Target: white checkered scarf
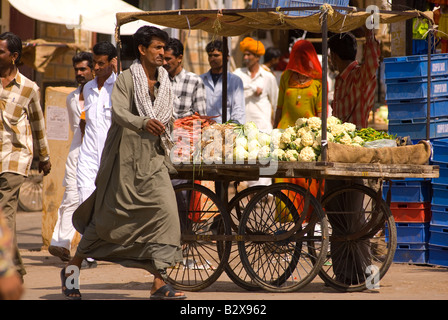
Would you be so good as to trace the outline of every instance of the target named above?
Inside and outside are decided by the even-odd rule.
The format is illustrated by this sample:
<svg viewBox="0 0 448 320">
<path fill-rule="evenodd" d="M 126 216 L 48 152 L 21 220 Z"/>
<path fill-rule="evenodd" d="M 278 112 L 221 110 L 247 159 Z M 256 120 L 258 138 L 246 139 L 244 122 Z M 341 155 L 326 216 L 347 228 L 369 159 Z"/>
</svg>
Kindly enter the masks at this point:
<svg viewBox="0 0 448 320">
<path fill-rule="evenodd" d="M 171 138 L 169 125 L 173 115 L 173 101 L 174 97 L 170 80 L 167 71 L 162 67 L 158 67 L 158 79 L 160 84 L 157 96 L 153 104 L 149 93 L 148 80 L 140 60 L 135 59 L 130 67 L 134 86 L 134 97 L 139 115 L 143 117 L 147 117 L 158 120 L 165 125 L 165 132 L 160 136 L 161 138 L 162 146 L 166 155 L 169 155 L 171 149 L 174 144 Z"/>
</svg>

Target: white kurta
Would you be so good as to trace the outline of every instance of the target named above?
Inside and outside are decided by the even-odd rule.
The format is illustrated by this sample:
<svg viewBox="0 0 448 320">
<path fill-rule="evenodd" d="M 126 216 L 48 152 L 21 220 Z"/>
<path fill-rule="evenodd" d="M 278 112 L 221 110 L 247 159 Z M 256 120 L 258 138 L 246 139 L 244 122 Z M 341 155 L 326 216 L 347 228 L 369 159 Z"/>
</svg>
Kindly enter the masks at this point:
<svg viewBox="0 0 448 320">
<path fill-rule="evenodd" d="M 97 79 L 92 80 L 85 85 L 84 90 L 86 124 L 84 137 L 81 146 L 78 160 L 77 177 L 77 182 L 80 199 L 80 203 L 86 200 L 95 189 L 95 181 L 101 159 L 102 153 L 109 128 L 112 120 L 111 107 L 111 94 L 116 78 L 116 74 L 112 72 L 112 75 L 107 79 L 102 88 L 98 91 Z"/>
<path fill-rule="evenodd" d="M 69 94 L 66 100 L 70 128 L 73 132 L 73 136 L 65 167 L 65 175 L 63 180 L 63 184 L 65 190 L 61 204 L 58 210 L 58 219 L 54 228 L 51 243 L 51 245 L 65 248 L 70 251 L 71 246 L 71 242 L 75 234 L 75 230 L 72 223 L 72 215 L 79 205 L 79 199 L 76 175 L 77 177 L 77 166 L 79 151 L 82 141 L 82 134 L 79 127 L 80 118 L 83 107 L 80 103 L 79 98 L 81 86 Z"/>
<path fill-rule="evenodd" d="M 270 134 L 272 130 L 272 116 L 275 111 L 278 95 L 278 85 L 275 77 L 271 72 L 264 70 L 261 66 L 253 79 L 247 67 L 236 69 L 234 74 L 238 75 L 243 81 L 245 98 L 246 122 L 253 121 L 257 126 L 259 130 Z M 255 93 L 258 87 L 263 89 L 261 96 L 256 96 Z"/>
</svg>

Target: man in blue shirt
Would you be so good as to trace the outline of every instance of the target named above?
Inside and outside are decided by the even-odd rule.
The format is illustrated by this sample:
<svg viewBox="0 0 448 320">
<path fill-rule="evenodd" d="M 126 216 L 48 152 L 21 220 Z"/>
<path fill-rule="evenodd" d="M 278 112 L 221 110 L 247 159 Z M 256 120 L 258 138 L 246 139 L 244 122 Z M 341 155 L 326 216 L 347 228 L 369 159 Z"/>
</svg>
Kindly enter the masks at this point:
<svg viewBox="0 0 448 320">
<path fill-rule="evenodd" d="M 206 49 L 208 56 L 209 63 L 211 68 L 208 72 L 201 75 L 203 81 L 206 89 L 206 96 L 207 116 L 219 116 L 213 119 L 219 123 L 222 123 L 222 85 L 223 63 L 223 46 L 222 41 L 216 40 L 207 44 Z M 229 72 L 227 72 L 227 121 L 230 120 L 236 121 L 241 124 L 245 124 L 245 103 L 243 82 L 239 77 Z"/>
</svg>

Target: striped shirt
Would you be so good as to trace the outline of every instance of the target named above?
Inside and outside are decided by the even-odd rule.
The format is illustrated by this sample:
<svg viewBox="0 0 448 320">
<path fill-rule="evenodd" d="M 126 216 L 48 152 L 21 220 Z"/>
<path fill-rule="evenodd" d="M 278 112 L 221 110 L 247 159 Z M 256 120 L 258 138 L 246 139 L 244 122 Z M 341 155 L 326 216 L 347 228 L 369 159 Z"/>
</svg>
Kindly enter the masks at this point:
<svg viewBox="0 0 448 320">
<path fill-rule="evenodd" d="M 45 130 L 45 122 L 42 109 L 39 101 L 40 97 L 38 85 L 27 78 L 18 71 L 15 78 L 4 88 L 0 85 L 0 107 L 2 120 L 0 124 L 0 138 L 2 142 L 0 145 L 0 154 L 1 158 L 0 167 L 0 173 L 9 172 L 15 173 L 27 176 L 33 159 L 33 142 L 34 148 L 38 153 L 39 160 L 44 161 L 48 159 L 49 155 L 49 148 Z"/>
<path fill-rule="evenodd" d="M 355 60 L 342 72 L 336 77 L 335 82 L 334 99 L 332 105 L 333 115 L 344 122 L 349 122 L 355 124 L 358 128 L 364 128 L 368 126 L 368 116 L 374 104 L 375 93 L 377 81 L 377 70 L 379 65 L 380 49 L 379 44 L 372 35 L 367 37 L 366 43 L 364 47 L 364 61 L 361 65 Z"/>
<path fill-rule="evenodd" d="M 205 88 L 201 78 L 197 75 L 191 72 L 187 72 L 184 68 L 182 71 L 173 78 L 171 78 L 174 94 L 174 105 L 173 116 L 176 118 L 182 118 L 191 115 L 196 112 L 202 115 L 206 115 L 206 105 Z"/>
</svg>

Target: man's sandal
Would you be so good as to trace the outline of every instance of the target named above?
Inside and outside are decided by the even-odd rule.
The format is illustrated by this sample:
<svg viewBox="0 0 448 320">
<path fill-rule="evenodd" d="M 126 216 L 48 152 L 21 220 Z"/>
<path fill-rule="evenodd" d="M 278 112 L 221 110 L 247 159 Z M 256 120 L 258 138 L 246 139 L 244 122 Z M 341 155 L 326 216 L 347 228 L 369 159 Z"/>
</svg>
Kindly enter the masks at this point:
<svg viewBox="0 0 448 320">
<path fill-rule="evenodd" d="M 153 293 L 150 297 L 150 300 L 179 300 L 186 299 L 186 295 L 177 295 L 175 294 L 179 292 L 173 289 L 171 285 L 167 284 L 166 284 Z"/>
<path fill-rule="evenodd" d="M 76 288 L 68 289 L 66 284 L 67 280 L 66 273 L 65 274 L 65 269 L 64 267 L 61 271 L 60 275 L 62 287 L 62 292 L 67 300 L 81 300 L 82 298 L 80 291 Z"/>
</svg>

